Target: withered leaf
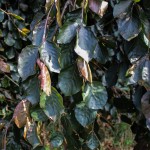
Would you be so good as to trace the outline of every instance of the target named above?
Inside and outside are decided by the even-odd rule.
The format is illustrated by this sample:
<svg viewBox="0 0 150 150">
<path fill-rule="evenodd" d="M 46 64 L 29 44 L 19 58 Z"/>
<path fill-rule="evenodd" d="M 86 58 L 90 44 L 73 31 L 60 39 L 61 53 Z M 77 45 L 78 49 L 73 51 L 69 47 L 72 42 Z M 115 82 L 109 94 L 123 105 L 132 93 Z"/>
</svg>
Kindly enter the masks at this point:
<svg viewBox="0 0 150 150">
<path fill-rule="evenodd" d="M 5 63 L 3 59 L 0 58 L 0 71 L 4 72 L 5 73 L 10 73 L 10 66 L 6 63 Z"/>
<path fill-rule="evenodd" d="M 49 96 L 51 93 L 51 81 L 50 74 L 45 64 L 41 61 L 40 60 L 39 58 L 37 61 L 37 63 L 41 71 L 40 76 L 39 74 L 39 78 L 41 82 L 41 89 Z"/>
<path fill-rule="evenodd" d="M 89 65 L 85 60 L 80 57 L 78 57 L 77 60 L 77 65 L 78 69 L 81 74 L 85 79 L 86 80 L 90 82 L 92 82 L 92 75 L 91 70 Z"/>
<path fill-rule="evenodd" d="M 22 100 L 16 107 L 14 111 L 13 117 L 14 121 L 18 128 L 20 128 L 26 125 L 28 119 L 29 121 L 30 117 L 29 110 L 30 102 L 27 100 Z"/>
<path fill-rule="evenodd" d="M 56 10 L 57 8 L 57 13 L 56 18 L 57 16 L 57 22 L 60 27 L 62 26 L 61 16 L 60 11 L 60 0 L 55 0 Z"/>
</svg>

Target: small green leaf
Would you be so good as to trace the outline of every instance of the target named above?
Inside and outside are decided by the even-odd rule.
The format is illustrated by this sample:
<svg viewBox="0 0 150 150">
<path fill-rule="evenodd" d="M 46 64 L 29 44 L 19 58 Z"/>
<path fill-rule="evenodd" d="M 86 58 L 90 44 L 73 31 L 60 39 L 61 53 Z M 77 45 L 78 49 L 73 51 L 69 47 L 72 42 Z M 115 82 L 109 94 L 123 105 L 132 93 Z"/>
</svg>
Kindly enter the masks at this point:
<svg viewBox="0 0 150 150">
<path fill-rule="evenodd" d="M 13 17 L 18 20 L 25 21 L 23 20 L 25 19 L 20 16 L 13 13 L 9 13 L 9 15 L 13 16 Z"/>
<path fill-rule="evenodd" d="M 39 85 L 40 87 L 39 82 L 39 81 L 37 77 L 33 77 L 35 78 L 31 78 L 31 79 L 26 81 L 26 82 L 23 83 L 24 91 L 25 91 L 24 98 L 24 99 L 28 99 L 31 103 L 33 105 L 37 104 L 40 100 L 40 90 Z"/>
<path fill-rule="evenodd" d="M 36 108 L 32 109 L 31 113 L 31 117 L 35 120 L 33 121 L 47 121 L 48 119 L 48 117 L 47 117 L 42 109 L 38 107 L 34 107 Z"/>
<path fill-rule="evenodd" d="M 138 3 L 139 2 L 142 0 L 134 0 L 134 2 Z"/>
<path fill-rule="evenodd" d="M 103 85 L 99 82 L 94 81 L 94 82 L 90 84 L 91 83 L 87 83 L 84 88 L 83 93 L 83 99 L 88 107 L 91 109 L 103 109 L 103 108 L 107 101 L 108 97 L 107 92 L 104 86 L 101 86 Z"/>
<path fill-rule="evenodd" d="M 82 84 L 82 79 L 79 75 L 79 73 L 78 73 L 76 68 L 73 66 L 70 67 L 61 71 L 58 78 L 58 85 L 62 92 L 65 96 L 70 96 L 74 94 L 75 94 L 80 91 Z"/>
<path fill-rule="evenodd" d="M 50 96 L 45 96 L 47 95 L 43 92 L 41 95 L 40 102 L 40 106 L 48 117 L 55 121 L 56 121 L 57 118 L 60 117 L 60 116 L 63 112 L 64 107 L 63 105 L 63 101 L 62 97 L 54 87 L 52 87 L 52 92 Z"/>
<path fill-rule="evenodd" d="M 75 109 L 75 116 L 78 122 L 84 127 L 88 126 L 89 125 L 93 122 L 94 122 L 94 121 L 96 117 L 97 111 L 95 111 L 91 109 L 90 110 L 87 106 L 86 107 L 84 103 L 80 103 L 82 104 L 78 104 Z"/>
<path fill-rule="evenodd" d="M 35 68 L 36 62 L 38 55 L 38 47 L 32 45 L 28 45 L 30 46 L 26 46 L 23 50 L 22 48 L 22 51 L 19 56 L 18 63 L 18 71 L 20 75 L 22 78 L 22 80 L 25 80 L 30 76 L 34 74 L 35 74 Z"/>
<path fill-rule="evenodd" d="M 50 71 L 58 73 L 60 72 L 60 66 L 59 61 L 60 53 L 60 49 L 53 43 L 46 41 L 42 44 L 42 45 L 40 49 L 40 56 L 42 61 L 45 62 L 46 66 L 48 67 Z"/>
<path fill-rule="evenodd" d="M 94 132 L 90 133 L 90 134 L 87 139 L 86 143 L 88 147 L 92 150 L 96 149 L 100 144 L 99 140 L 95 133 Z"/>
<path fill-rule="evenodd" d="M 15 40 L 13 38 L 11 34 L 9 34 L 4 38 L 4 42 L 9 46 L 13 46 L 15 44 Z"/>
</svg>

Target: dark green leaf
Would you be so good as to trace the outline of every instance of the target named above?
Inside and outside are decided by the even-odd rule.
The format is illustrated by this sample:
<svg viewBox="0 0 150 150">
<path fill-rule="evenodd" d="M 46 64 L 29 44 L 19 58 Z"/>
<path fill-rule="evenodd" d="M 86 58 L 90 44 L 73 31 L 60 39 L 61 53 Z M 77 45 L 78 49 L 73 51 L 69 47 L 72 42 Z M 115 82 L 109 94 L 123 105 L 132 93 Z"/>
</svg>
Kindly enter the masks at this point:
<svg viewBox="0 0 150 150">
<path fill-rule="evenodd" d="M 63 135 L 59 132 L 54 132 L 56 133 L 53 133 L 50 139 L 50 142 L 54 148 L 57 148 L 62 145 L 64 139 Z"/>
<path fill-rule="evenodd" d="M 60 44 L 65 44 L 70 43 L 75 36 L 76 34 L 76 30 L 78 26 L 78 23 L 74 22 L 65 22 L 65 23 L 62 27 L 62 29 L 61 27 L 59 33 L 57 37 L 57 42 Z"/>
<path fill-rule="evenodd" d="M 77 35 L 77 39 L 75 48 L 75 52 L 80 56 L 86 61 L 88 62 L 93 58 L 97 57 L 98 50 L 99 52 L 100 50 L 99 45 L 97 40 L 93 33 L 90 29 L 91 28 L 83 27 L 82 27 L 78 30 Z"/>
<path fill-rule="evenodd" d="M 13 46 L 15 44 L 15 40 L 13 38 L 11 34 L 9 34 L 4 38 L 4 42 L 9 46 Z"/>
<path fill-rule="evenodd" d="M 21 54 L 19 55 L 18 64 L 18 71 L 23 80 L 27 79 L 27 78 L 35 73 L 35 68 L 36 62 L 38 55 L 38 47 L 32 45 L 28 45 L 30 46 L 27 46 L 23 49 L 22 50 Z"/>
<path fill-rule="evenodd" d="M 82 79 L 79 75 L 79 73 L 78 73 L 76 68 L 73 66 L 70 67 L 66 69 L 61 71 L 58 78 L 58 85 L 62 92 L 65 96 L 70 96 L 74 94 L 75 94 L 80 91 L 82 84 Z"/>
<path fill-rule="evenodd" d="M 87 83 L 84 88 L 83 93 L 83 99 L 88 107 L 91 109 L 103 109 L 103 108 L 107 101 L 108 97 L 107 92 L 105 88 L 105 86 L 104 88 L 100 82 L 98 82 L 94 81 L 94 82 L 90 84 L 91 83 Z"/>
<path fill-rule="evenodd" d="M 95 133 L 94 132 L 90 133 L 90 134 L 87 139 L 86 143 L 88 147 L 92 150 L 96 149 L 100 144 L 99 140 Z"/>
<path fill-rule="evenodd" d="M 40 102 L 40 106 L 48 117 L 55 121 L 57 120 L 55 119 L 58 119 L 63 112 L 64 107 L 63 105 L 63 101 L 62 97 L 54 87 L 52 87 L 52 92 L 50 96 L 48 96 L 43 92 L 41 95 Z"/>
<path fill-rule="evenodd" d="M 32 110 L 31 115 L 31 116 L 34 120 L 35 121 L 47 121 L 48 119 L 48 117 L 47 117 L 42 109 L 38 107 L 36 107 Z"/>
<path fill-rule="evenodd" d="M 80 103 L 82 104 L 78 104 L 75 109 L 75 116 L 78 122 L 84 127 L 88 126 L 89 125 L 93 122 L 94 122 L 94 121 L 96 117 L 97 111 L 92 110 L 90 109 L 86 106 L 85 105 L 84 103 Z"/>
<path fill-rule="evenodd" d="M 60 66 L 59 61 L 60 53 L 60 49 L 53 43 L 46 41 L 42 44 L 42 45 L 40 49 L 40 56 L 42 61 L 45 62 L 46 66 L 48 67 L 50 71 L 58 73 L 60 72 Z"/>
<path fill-rule="evenodd" d="M 132 14 L 130 14 L 126 16 L 117 20 L 118 28 L 119 32 L 125 40 L 129 41 L 136 37 L 137 37 L 141 30 L 141 25 L 138 18 Z"/>
<path fill-rule="evenodd" d="M 0 22 L 2 22 L 4 18 L 4 12 L 0 11 Z"/>
<path fill-rule="evenodd" d="M 32 105 L 33 105 L 37 104 L 40 100 L 40 88 L 38 87 L 40 87 L 38 78 L 37 77 L 33 77 L 35 78 L 30 78 L 32 79 L 28 80 L 24 83 L 23 82 L 24 91 L 25 89 L 24 99 L 26 99 L 30 101 Z"/>
</svg>

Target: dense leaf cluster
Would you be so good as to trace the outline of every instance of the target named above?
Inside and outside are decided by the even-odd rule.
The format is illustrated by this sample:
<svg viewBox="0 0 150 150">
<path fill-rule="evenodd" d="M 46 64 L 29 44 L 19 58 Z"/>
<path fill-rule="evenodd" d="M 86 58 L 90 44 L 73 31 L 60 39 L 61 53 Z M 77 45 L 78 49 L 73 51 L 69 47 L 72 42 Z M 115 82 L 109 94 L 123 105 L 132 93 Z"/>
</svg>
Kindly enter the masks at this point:
<svg viewBox="0 0 150 150">
<path fill-rule="evenodd" d="M 116 132 L 115 125 L 121 122 L 128 123 L 135 136 L 134 150 L 150 150 L 150 134 L 149 130 L 150 126 L 150 55 L 150 42 L 150 4 L 149 0 L 111 0 L 107 1 L 95 0 L 35 0 L 26 1 L 24 0 L 1 0 L 0 3 L 0 142 L 0 149 L 9 150 L 15 149 L 17 150 L 24 149 L 47 150 L 52 149 L 77 150 L 100 149 L 107 133 L 102 131 L 107 128 L 111 131 Z M 113 149 L 113 145 L 106 144 L 104 148 Z"/>
</svg>

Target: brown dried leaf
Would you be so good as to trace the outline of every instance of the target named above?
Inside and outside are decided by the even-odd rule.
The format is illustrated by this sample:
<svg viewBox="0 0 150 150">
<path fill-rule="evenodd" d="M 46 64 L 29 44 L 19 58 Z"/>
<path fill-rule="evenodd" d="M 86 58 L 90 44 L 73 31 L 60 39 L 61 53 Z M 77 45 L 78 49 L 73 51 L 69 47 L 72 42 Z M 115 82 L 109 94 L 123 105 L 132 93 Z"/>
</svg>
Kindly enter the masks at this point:
<svg viewBox="0 0 150 150">
<path fill-rule="evenodd" d="M 45 64 L 41 61 L 40 60 L 39 58 L 37 61 L 37 63 L 41 71 L 40 76 L 39 74 L 39 78 L 41 82 L 41 89 L 49 96 L 51 93 L 51 81 L 50 74 Z"/>
<path fill-rule="evenodd" d="M 80 57 L 77 59 L 77 63 L 78 69 L 81 74 L 85 79 L 86 80 L 92 83 L 92 76 L 89 64 L 83 59 Z"/>
<path fill-rule="evenodd" d="M 0 58 L 0 71 L 4 72 L 5 73 L 10 73 L 10 66 L 6 63 L 3 61 L 4 60 Z"/>
<path fill-rule="evenodd" d="M 101 1 L 101 2 L 98 0 L 89 0 L 89 8 L 94 12 L 100 16 L 101 16 L 102 18 L 105 13 L 108 7 L 108 2 L 104 1 Z"/>
<path fill-rule="evenodd" d="M 20 128 L 26 125 L 28 119 L 29 121 L 30 117 L 29 110 L 30 102 L 26 100 L 22 100 L 16 107 L 14 111 L 13 117 L 14 121 L 18 128 Z"/>
</svg>

